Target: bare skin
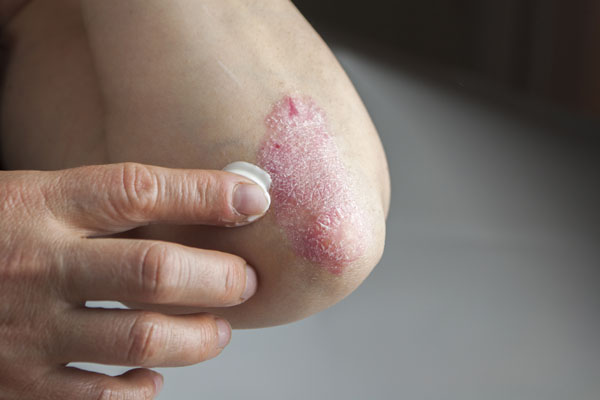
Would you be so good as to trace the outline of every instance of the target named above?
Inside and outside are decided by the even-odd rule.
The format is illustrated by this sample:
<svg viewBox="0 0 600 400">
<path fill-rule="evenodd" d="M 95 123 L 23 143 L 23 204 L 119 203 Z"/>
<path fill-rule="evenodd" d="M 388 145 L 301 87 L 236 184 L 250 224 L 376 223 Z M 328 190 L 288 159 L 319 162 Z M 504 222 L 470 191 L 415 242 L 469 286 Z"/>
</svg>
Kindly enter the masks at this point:
<svg viewBox="0 0 600 400">
<path fill-rule="evenodd" d="M 89 164 L 102 164 L 129 161 L 175 168 L 220 169 L 233 160 L 257 162 L 257 153 L 267 134 L 265 120 L 275 104 L 288 95 L 310 96 L 327 116 L 328 126 L 354 189 L 353 199 L 364 212 L 364 251 L 337 275 L 297 253 L 271 211 L 250 226 L 232 229 L 206 226 L 180 226 L 157 224 L 120 234 L 119 238 L 156 239 L 238 255 L 252 265 L 258 276 L 258 290 L 250 300 L 232 307 L 184 307 L 132 299 L 122 300 L 138 308 L 174 313 L 208 311 L 228 319 L 234 327 L 261 327 L 296 321 L 330 306 L 352 292 L 372 270 L 382 254 L 385 231 L 385 217 L 389 203 L 389 182 L 385 156 L 376 132 L 356 92 L 330 51 L 289 1 L 209 0 L 168 1 L 151 0 L 115 1 L 33 1 L 11 20 L 4 31 L 11 49 L 2 98 L 2 147 L 4 164 L 11 169 L 55 170 Z M 353 236 L 352 226 L 348 226 L 348 236 Z"/>
<path fill-rule="evenodd" d="M 343 276 L 334 276 L 293 253 L 271 214 L 251 228 L 237 230 L 155 227 L 137 233 L 138 237 L 151 237 L 230 252 L 246 258 L 258 269 L 260 289 L 251 302 L 220 312 L 238 327 L 259 327 L 289 322 L 308 316 L 336 302 L 355 289 L 377 263 L 383 248 L 385 214 L 389 190 L 385 159 L 376 132 L 353 87 L 326 46 L 289 1 L 179 1 L 166 3 L 158 1 L 84 1 L 81 9 L 77 2 L 33 2 L 14 19 L 8 30 L 14 41 L 3 101 L 3 148 L 9 168 L 55 169 L 94 163 L 132 161 L 171 167 L 219 169 L 235 159 L 255 162 L 257 149 L 266 132 L 264 120 L 274 103 L 287 93 L 309 94 L 325 111 L 342 157 L 358 188 L 356 198 L 366 212 L 371 235 L 364 238 L 367 250 L 361 259 L 346 268 Z"/>
<path fill-rule="evenodd" d="M 91 399 L 108 398 L 141 399 L 152 398 L 160 389 L 162 378 L 151 370 L 139 369 L 115 378 L 64 367 L 67 363 L 78 361 L 146 367 L 191 365 L 216 356 L 229 342 L 231 331 L 227 321 L 206 313 L 171 316 L 147 311 L 90 309 L 85 307 L 86 300 L 103 299 L 201 307 L 227 307 L 242 303 L 253 295 L 257 287 L 255 271 L 239 256 L 159 241 L 109 238 L 105 236 L 154 222 L 232 225 L 248 223 L 248 215 L 261 213 L 247 188 L 256 186 L 240 176 L 219 171 L 175 170 L 132 164 L 115 164 L 49 172 L 18 171 L 0 173 L 0 292 L 0 398 L 5 399 Z"/>
</svg>

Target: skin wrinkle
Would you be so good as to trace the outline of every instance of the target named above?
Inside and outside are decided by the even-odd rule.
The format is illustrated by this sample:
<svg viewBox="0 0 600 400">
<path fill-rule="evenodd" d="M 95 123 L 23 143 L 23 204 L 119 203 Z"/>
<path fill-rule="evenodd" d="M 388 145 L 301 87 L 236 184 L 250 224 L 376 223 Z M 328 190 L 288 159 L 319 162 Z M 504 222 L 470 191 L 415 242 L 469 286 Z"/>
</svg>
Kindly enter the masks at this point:
<svg viewBox="0 0 600 400">
<path fill-rule="evenodd" d="M 275 104 L 265 121 L 268 129 L 267 136 L 258 153 L 258 164 L 270 174 L 273 180 L 272 190 L 273 204 L 277 221 L 284 229 L 295 251 L 307 260 L 319 264 L 335 275 L 341 274 L 346 266 L 360 257 L 365 250 L 363 239 L 366 231 L 364 213 L 356 203 L 349 174 L 343 164 L 333 137 L 330 133 L 325 113 L 310 97 L 286 96 Z"/>
</svg>

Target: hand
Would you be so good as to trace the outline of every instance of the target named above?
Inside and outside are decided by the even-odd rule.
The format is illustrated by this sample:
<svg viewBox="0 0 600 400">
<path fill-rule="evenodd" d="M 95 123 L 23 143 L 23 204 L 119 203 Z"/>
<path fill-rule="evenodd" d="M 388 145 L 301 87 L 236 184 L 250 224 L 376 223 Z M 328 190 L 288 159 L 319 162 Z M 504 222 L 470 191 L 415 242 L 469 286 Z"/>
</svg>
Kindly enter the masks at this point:
<svg viewBox="0 0 600 400">
<path fill-rule="evenodd" d="M 94 309 L 84 307 L 87 300 L 101 300 L 206 307 L 224 307 L 241 303 L 254 294 L 257 283 L 256 273 L 240 258 L 230 254 L 187 247 L 165 242 L 102 237 L 154 222 L 191 224 L 237 225 L 247 223 L 249 215 L 262 215 L 268 205 L 261 189 L 243 177 L 222 171 L 175 170 L 130 163 L 88 167 L 52 172 L 0 171 L 0 399 L 152 399 L 162 386 L 162 376 L 147 369 L 135 369 L 115 378 L 65 366 L 72 361 L 146 367 L 190 365 L 215 357 L 230 341 L 231 327 L 226 321 L 207 314 L 172 316 L 147 311 Z"/>
</svg>

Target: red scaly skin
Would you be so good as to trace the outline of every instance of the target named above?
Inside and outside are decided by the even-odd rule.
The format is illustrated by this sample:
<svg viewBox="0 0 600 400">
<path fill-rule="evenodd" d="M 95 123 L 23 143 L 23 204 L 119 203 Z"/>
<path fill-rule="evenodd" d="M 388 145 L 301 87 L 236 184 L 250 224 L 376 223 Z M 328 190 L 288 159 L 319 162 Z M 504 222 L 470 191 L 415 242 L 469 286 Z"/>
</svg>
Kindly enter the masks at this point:
<svg viewBox="0 0 600 400">
<path fill-rule="evenodd" d="M 270 174 L 273 181 L 271 191 L 273 207 L 277 221 L 283 228 L 295 251 L 304 258 L 320 265 L 333 274 L 340 275 L 348 264 L 358 259 L 364 253 L 365 217 L 361 209 L 357 206 L 349 174 L 343 164 L 334 138 L 330 133 L 324 111 L 309 97 L 287 96 L 275 104 L 266 119 L 267 135 L 259 150 L 257 163 Z"/>
</svg>

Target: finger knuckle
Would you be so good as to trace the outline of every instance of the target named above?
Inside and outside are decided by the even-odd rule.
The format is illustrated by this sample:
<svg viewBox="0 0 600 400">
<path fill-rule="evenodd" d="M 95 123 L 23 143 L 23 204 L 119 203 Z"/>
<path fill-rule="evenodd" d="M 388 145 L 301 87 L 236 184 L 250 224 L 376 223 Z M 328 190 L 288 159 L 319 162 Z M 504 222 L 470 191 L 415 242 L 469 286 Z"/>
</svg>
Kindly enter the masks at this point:
<svg viewBox="0 0 600 400">
<path fill-rule="evenodd" d="M 132 213 L 138 212 L 143 213 L 150 211 L 156 206 L 159 194 L 159 184 L 157 176 L 146 165 L 135 163 L 124 163 L 119 165 L 116 172 L 120 180 L 121 194 L 120 202 L 117 202 L 123 210 L 127 210 Z"/>
<path fill-rule="evenodd" d="M 186 364 L 194 364 L 206 361 L 215 357 L 220 351 L 218 343 L 218 328 L 214 316 L 208 315 L 203 315 L 197 317 L 193 323 L 195 328 L 190 332 L 190 336 L 176 344 L 186 349 L 180 360 Z"/>
<path fill-rule="evenodd" d="M 124 393 L 114 388 L 110 387 L 104 387 L 99 390 L 98 395 L 97 397 L 96 395 L 96 400 L 125 400 L 125 398 Z"/>
<path fill-rule="evenodd" d="M 99 389 L 98 394 L 95 398 L 97 400 L 146 400 L 153 399 L 154 395 L 153 390 L 149 387 L 145 387 L 125 389 L 121 389 L 110 387 L 104 387 Z"/>
<path fill-rule="evenodd" d="M 141 290 L 141 294 L 146 301 L 161 302 L 168 302 L 173 292 L 176 279 L 174 272 L 179 264 L 180 258 L 176 249 L 166 244 L 160 243 L 150 245 L 144 250 L 141 255 L 139 279 Z"/>
<path fill-rule="evenodd" d="M 47 392 L 52 383 L 50 378 L 50 374 L 46 372 L 40 372 L 32 373 L 31 367 L 20 368 L 11 366 L 11 371 L 2 371 L 0 382 L 0 387 L 4 388 L 11 387 L 15 396 L 9 398 L 24 399 L 29 399 L 33 395 L 38 395 Z"/>
<path fill-rule="evenodd" d="M 197 183 L 199 200 L 200 207 L 205 210 L 214 210 L 215 214 L 227 217 L 231 211 L 231 207 L 228 194 L 227 196 L 227 188 L 218 177 L 217 175 L 210 173 L 202 174 Z"/>
<path fill-rule="evenodd" d="M 158 353 L 165 343 L 165 329 L 158 317 L 150 314 L 143 313 L 135 319 L 130 329 L 129 338 L 130 342 L 127 356 L 127 360 L 131 365 L 142 366 L 150 366 L 154 361 Z"/>
<path fill-rule="evenodd" d="M 13 177 L 4 178 L 0 180 L 0 212 L 10 212 L 21 211 L 30 212 L 39 207 L 43 200 L 39 187 L 29 184 L 29 180 L 27 175 L 23 175 L 17 174 L 17 176 Z"/>
<path fill-rule="evenodd" d="M 224 263 L 222 271 L 224 282 L 222 296 L 221 300 L 225 303 L 239 303 L 242 294 L 245 286 L 245 263 L 240 260 L 231 260 L 225 263 Z"/>
<path fill-rule="evenodd" d="M 29 274 L 29 269 L 36 260 L 32 257 L 30 249 L 25 249 L 15 246 L 9 246 L 13 248 L 7 251 L 3 248 L 0 252 L 0 282 L 4 283 L 9 282 L 13 279 L 18 279 L 23 277 L 25 270 Z"/>
</svg>

